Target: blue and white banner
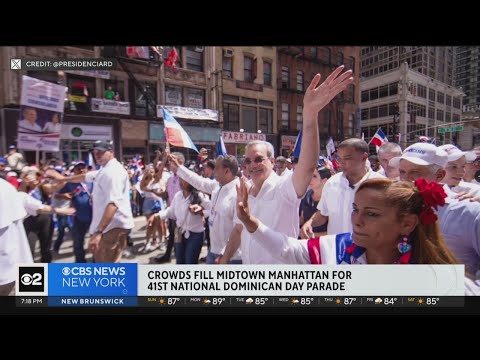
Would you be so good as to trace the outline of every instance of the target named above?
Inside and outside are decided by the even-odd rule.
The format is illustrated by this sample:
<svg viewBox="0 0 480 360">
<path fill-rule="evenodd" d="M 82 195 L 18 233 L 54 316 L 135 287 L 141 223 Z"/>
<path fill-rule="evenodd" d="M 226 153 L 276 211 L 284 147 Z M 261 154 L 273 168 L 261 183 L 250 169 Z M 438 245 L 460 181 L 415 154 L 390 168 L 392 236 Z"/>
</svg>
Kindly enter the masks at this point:
<svg viewBox="0 0 480 360">
<path fill-rule="evenodd" d="M 91 264 L 70 264 L 52 263 L 48 265 L 48 296 L 118 296 L 122 297 L 129 296 L 137 296 L 137 264 L 133 263 L 105 264 L 107 263 Z"/>
</svg>

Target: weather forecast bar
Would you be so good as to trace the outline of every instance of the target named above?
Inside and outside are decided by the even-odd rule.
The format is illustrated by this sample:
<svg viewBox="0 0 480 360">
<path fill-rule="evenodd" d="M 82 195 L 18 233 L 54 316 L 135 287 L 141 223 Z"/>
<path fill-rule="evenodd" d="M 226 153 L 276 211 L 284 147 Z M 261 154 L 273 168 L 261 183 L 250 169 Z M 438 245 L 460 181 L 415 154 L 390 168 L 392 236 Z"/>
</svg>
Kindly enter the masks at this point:
<svg viewBox="0 0 480 360">
<path fill-rule="evenodd" d="M 71 70 L 112 70 L 116 68 L 116 59 L 102 58 L 80 58 L 76 59 L 68 58 L 23 58 L 19 59 L 11 59 L 11 70 L 28 70 L 32 71 L 57 70 L 62 70 L 66 71 Z"/>
<path fill-rule="evenodd" d="M 184 297 L 159 296 L 145 297 L 116 297 L 106 296 L 102 297 L 74 296 L 54 296 L 48 297 L 16 296 L 16 307 L 76 307 L 95 306 L 118 307 L 132 306 L 139 307 L 240 307 L 289 307 L 360 307 L 378 308 L 387 307 L 431 307 L 464 307 L 464 297 L 460 296 L 437 297 L 419 296 L 377 297 L 373 296 L 363 297 L 333 297 L 329 296 L 315 297 L 296 297 L 244 296 L 204 297 L 200 296 Z"/>
</svg>

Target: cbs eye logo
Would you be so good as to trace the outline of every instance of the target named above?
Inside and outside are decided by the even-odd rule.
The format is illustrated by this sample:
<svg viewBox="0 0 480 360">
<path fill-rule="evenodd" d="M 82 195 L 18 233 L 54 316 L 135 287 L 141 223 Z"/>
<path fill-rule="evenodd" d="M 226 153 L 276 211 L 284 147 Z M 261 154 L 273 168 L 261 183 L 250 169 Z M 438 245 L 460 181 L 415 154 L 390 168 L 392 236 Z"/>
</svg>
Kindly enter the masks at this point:
<svg viewBox="0 0 480 360">
<path fill-rule="evenodd" d="M 19 267 L 19 292 L 44 292 L 44 267 Z"/>
</svg>

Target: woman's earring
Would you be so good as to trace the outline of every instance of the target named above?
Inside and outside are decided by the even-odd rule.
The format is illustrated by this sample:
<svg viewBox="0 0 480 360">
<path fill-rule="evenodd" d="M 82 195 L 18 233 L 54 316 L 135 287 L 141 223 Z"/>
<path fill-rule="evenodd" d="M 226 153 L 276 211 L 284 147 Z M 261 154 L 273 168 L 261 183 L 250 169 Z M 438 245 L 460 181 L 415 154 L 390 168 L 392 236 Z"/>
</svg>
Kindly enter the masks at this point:
<svg viewBox="0 0 480 360">
<path fill-rule="evenodd" d="M 407 253 L 411 250 L 412 246 L 408 242 L 409 239 L 407 235 L 403 235 L 401 241 L 402 242 L 399 242 L 397 246 L 400 253 L 403 254 Z"/>
</svg>

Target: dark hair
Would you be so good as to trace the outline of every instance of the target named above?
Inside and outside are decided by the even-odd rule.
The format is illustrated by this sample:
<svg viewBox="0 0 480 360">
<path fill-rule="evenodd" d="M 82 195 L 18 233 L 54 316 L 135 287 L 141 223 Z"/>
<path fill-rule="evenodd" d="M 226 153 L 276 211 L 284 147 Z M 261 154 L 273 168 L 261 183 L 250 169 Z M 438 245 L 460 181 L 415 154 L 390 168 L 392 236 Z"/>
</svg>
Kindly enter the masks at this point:
<svg viewBox="0 0 480 360">
<path fill-rule="evenodd" d="M 231 155 L 222 155 L 217 157 L 217 161 L 220 160 L 221 162 L 222 167 L 229 169 L 234 176 L 236 175 L 238 176 L 239 169 L 239 165 L 237 160 L 235 156 Z"/>
<path fill-rule="evenodd" d="M 215 161 L 213 160 L 208 160 L 206 164 L 206 167 L 210 168 L 212 170 L 216 169 L 215 168 Z"/>
<path fill-rule="evenodd" d="M 363 140 L 356 138 L 351 138 L 343 141 L 338 145 L 337 150 L 343 148 L 349 147 L 353 148 L 356 152 L 367 153 L 368 155 L 369 149 L 367 143 Z"/>
<path fill-rule="evenodd" d="M 324 166 L 319 166 L 318 165 L 317 170 L 319 174 L 321 179 L 329 179 L 331 176 L 331 170 Z"/>
</svg>

